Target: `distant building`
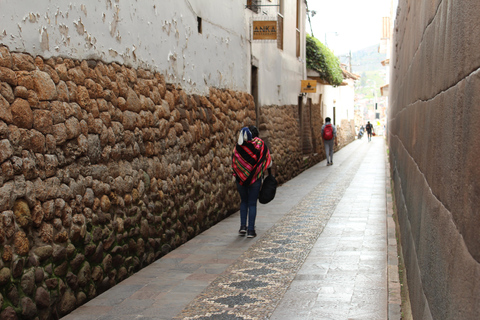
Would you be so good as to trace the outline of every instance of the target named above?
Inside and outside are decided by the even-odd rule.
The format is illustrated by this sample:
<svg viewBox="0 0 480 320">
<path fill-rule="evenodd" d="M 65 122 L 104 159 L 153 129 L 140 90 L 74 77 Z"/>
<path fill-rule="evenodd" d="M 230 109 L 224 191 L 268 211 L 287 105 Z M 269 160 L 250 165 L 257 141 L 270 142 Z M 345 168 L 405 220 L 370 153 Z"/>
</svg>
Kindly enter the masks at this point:
<svg viewBox="0 0 480 320">
<path fill-rule="evenodd" d="M 380 118 L 379 116 L 382 132 L 384 127 L 387 123 L 387 111 L 389 104 L 389 99 L 390 73 L 390 60 L 392 52 L 392 39 L 394 23 L 394 11 L 398 4 L 398 0 L 390 0 L 390 8 L 389 15 L 382 18 L 382 24 L 380 44 L 378 51 L 382 53 L 386 54 L 386 59 L 380 63 L 385 67 L 385 84 L 380 87 L 380 91 L 381 95 L 385 100 L 385 106 L 376 112 L 380 112 Z"/>
</svg>

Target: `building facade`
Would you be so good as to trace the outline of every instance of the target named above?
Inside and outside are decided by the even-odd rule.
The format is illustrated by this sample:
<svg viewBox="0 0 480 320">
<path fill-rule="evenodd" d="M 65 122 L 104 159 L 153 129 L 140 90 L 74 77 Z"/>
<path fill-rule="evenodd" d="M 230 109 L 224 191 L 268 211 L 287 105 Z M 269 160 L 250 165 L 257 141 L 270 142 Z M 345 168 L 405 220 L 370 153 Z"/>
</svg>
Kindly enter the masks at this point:
<svg viewBox="0 0 480 320">
<path fill-rule="evenodd" d="M 320 77 L 317 71 L 308 69 L 307 74 L 308 78 L 317 81 L 315 93 L 308 93 L 306 96 L 312 107 L 311 116 L 314 129 L 312 130 L 316 136 L 313 139 L 314 144 L 313 148 L 316 152 L 323 153 L 323 144 L 321 134 L 321 128 L 326 117 L 331 118 L 332 122 L 337 128 L 337 143 L 339 148 L 351 142 L 355 139 L 355 94 L 354 83 L 361 77 L 349 72 L 342 67 L 342 71 L 344 80 L 339 86 L 335 87 L 326 83 Z M 316 116 L 318 120 L 312 118 Z"/>
<path fill-rule="evenodd" d="M 87 0 L 80 3 L 64 3 L 57 1 L 49 5 L 32 1 L 20 5 L 14 1 L 2 1 L 2 15 L 6 18 L 2 21 L 0 42 L 14 52 L 24 52 L 47 59 L 53 57 L 100 60 L 106 63 L 116 63 L 138 69 L 142 68 L 163 74 L 167 82 L 180 85 L 187 93 L 208 94 L 210 87 L 225 88 L 248 92 L 250 47 L 245 19 L 245 1 L 210 1 L 208 6 L 202 1 L 194 0 L 182 2 L 169 1 L 160 3 L 148 0 L 139 5 L 137 1 L 110 1 L 102 2 Z"/>
<path fill-rule="evenodd" d="M 301 143 L 301 110 L 300 81 L 305 75 L 305 4 L 304 0 L 206 1 L 90 1 L 75 3 L 52 1 L 47 4 L 36 1 L 18 2 L 7 0 L 0 3 L 0 213 L 0 292 L 2 299 L 0 319 L 17 314 L 26 319 L 48 319 L 59 318 L 239 209 L 239 200 L 231 170 L 231 154 L 239 130 L 244 126 L 257 123 L 271 150 L 277 177 L 281 184 L 306 168 Z M 253 41 L 253 20 L 266 20 L 262 17 L 273 17 L 282 30 L 275 41 Z M 321 160 L 317 155 L 307 165 Z"/>
</svg>

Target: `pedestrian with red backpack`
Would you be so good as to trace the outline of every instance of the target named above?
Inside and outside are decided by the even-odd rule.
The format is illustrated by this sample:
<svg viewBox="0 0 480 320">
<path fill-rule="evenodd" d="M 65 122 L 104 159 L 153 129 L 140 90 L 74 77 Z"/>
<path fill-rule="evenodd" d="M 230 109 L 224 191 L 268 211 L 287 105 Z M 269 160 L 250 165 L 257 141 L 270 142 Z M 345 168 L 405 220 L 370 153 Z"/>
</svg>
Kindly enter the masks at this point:
<svg viewBox="0 0 480 320">
<path fill-rule="evenodd" d="M 331 118 L 326 116 L 325 120 L 325 124 L 322 126 L 321 133 L 323 139 L 325 150 L 327 161 L 327 166 L 329 166 L 333 165 L 333 161 L 334 143 L 337 132 L 336 127 L 332 124 L 331 123 Z"/>
</svg>

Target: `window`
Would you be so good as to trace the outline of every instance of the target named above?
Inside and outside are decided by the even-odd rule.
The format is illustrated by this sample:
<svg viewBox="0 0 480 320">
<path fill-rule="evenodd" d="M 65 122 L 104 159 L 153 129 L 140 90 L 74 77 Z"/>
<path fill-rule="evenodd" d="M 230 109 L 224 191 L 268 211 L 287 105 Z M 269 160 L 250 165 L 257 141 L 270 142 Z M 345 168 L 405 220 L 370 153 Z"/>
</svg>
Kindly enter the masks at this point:
<svg viewBox="0 0 480 320">
<path fill-rule="evenodd" d="M 277 47 L 281 50 L 283 50 L 283 36 L 284 22 L 283 24 L 284 16 L 284 1 L 286 0 L 279 0 L 278 14 L 277 21 Z"/>
<path fill-rule="evenodd" d="M 247 8 L 255 12 L 255 13 L 259 13 L 260 9 L 261 0 L 247 0 Z"/>
<path fill-rule="evenodd" d="M 277 47 L 282 50 L 283 50 L 283 32 L 284 27 L 283 19 L 284 21 L 283 14 L 282 16 L 279 12 L 277 19 Z"/>
</svg>

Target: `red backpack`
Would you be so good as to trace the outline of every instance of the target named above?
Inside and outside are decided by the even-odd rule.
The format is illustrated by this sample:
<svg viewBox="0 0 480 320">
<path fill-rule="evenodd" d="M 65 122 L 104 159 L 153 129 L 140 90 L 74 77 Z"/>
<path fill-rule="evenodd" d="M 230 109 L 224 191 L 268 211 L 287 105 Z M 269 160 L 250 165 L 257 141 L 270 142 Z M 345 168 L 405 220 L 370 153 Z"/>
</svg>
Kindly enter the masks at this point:
<svg viewBox="0 0 480 320">
<path fill-rule="evenodd" d="M 331 124 L 327 124 L 324 129 L 323 135 L 323 139 L 327 140 L 331 140 L 333 137 L 333 128 Z"/>
</svg>

